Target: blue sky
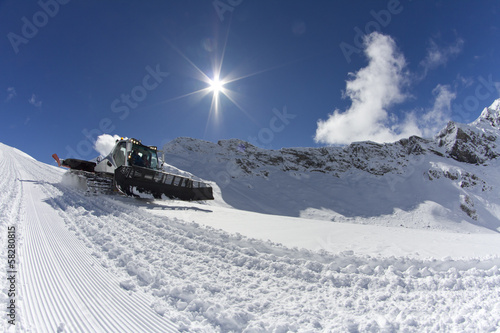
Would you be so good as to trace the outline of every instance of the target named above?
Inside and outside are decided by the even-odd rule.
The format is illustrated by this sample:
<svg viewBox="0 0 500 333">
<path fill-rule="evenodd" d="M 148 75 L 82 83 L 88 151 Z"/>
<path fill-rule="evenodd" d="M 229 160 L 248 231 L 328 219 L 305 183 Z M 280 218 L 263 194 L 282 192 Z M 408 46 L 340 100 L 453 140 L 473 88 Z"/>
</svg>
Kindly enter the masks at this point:
<svg viewBox="0 0 500 333">
<path fill-rule="evenodd" d="M 0 142 L 16 147 L 44 162 L 52 163 L 50 155 L 56 151 L 62 157 L 94 158 L 97 154 L 92 147 L 97 136 L 104 133 L 141 139 L 145 144 L 160 146 L 176 137 L 185 136 L 216 142 L 221 139 L 238 138 L 265 148 L 304 146 L 313 147 L 363 140 L 392 141 L 411 135 L 431 136 L 450 119 L 460 122 L 471 122 L 499 96 L 500 84 L 500 3 L 496 1 L 285 1 L 232 0 L 178 1 L 109 1 L 41 0 L 37 1 L 0 1 L 0 116 Z M 210 83 L 217 75 L 224 84 L 218 94 L 210 89 Z"/>
</svg>

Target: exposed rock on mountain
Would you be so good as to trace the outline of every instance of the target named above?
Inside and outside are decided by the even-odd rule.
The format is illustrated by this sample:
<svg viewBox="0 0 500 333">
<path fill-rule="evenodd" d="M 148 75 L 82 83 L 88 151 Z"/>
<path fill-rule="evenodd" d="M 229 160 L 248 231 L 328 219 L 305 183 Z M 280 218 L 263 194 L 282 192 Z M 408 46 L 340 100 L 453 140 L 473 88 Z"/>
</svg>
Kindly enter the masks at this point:
<svg viewBox="0 0 500 333">
<path fill-rule="evenodd" d="M 188 138 L 178 138 L 166 144 L 163 148 L 168 163 L 216 183 L 225 201 L 238 208 L 261 212 L 295 216 L 309 214 L 313 217 L 318 217 L 314 212 L 322 211 L 321 217 L 337 221 L 355 221 L 357 217 L 370 217 L 392 215 L 399 209 L 419 217 L 418 212 L 427 209 L 433 210 L 425 219 L 434 216 L 455 223 L 465 222 L 495 230 L 500 227 L 500 182 L 496 176 L 500 150 L 498 146 L 500 131 L 500 99 L 485 109 L 477 120 L 470 124 L 462 124 L 451 122 L 431 140 L 414 136 L 391 143 L 357 142 L 344 147 L 298 148 L 285 148 L 278 150 L 261 149 L 247 142 L 235 139 L 214 143 Z"/>
</svg>

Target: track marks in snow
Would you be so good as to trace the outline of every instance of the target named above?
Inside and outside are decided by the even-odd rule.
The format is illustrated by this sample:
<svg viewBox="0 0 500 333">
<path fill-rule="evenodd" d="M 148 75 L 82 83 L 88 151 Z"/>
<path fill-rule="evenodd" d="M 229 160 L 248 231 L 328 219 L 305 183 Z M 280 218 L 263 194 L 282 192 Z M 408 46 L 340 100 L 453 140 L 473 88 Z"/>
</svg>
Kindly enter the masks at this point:
<svg viewBox="0 0 500 333">
<path fill-rule="evenodd" d="M 165 318 L 172 318 L 180 329 L 196 332 L 237 331 L 251 332 L 286 331 L 308 332 L 385 331 L 492 331 L 500 329 L 500 259 L 477 261 L 426 261 L 404 258 L 377 258 L 356 256 L 349 252 L 336 255 L 290 249 L 170 218 L 157 217 L 138 208 L 135 200 L 103 196 L 90 197 L 56 183 L 61 174 L 53 168 L 1 147 L 10 159 L 19 160 L 18 166 L 3 164 L 2 175 L 12 178 L 12 190 L 1 200 L 19 200 L 19 207 L 9 212 L 9 219 L 17 214 L 22 220 L 21 302 L 21 327 L 27 331 L 39 328 L 55 331 L 63 326 L 68 331 L 137 331 L 164 332 L 174 328 Z"/>
<path fill-rule="evenodd" d="M 14 223 L 20 219 L 21 215 L 20 213 L 22 200 L 22 186 L 17 168 L 17 163 L 7 156 L 4 156 L 4 158 L 0 159 L 0 169 L 5 176 L 0 178 L 0 196 L 0 225 L 4 225 L 8 223 Z"/>
<path fill-rule="evenodd" d="M 4 157 L 0 162 L 2 186 L 6 186 L 10 191 L 0 191 L 2 205 L 13 208 L 3 217 L 7 223 L 15 223 L 19 224 L 18 239 L 22 239 L 22 243 L 18 244 L 20 256 L 19 275 L 18 318 L 16 318 L 16 328 L 25 331 L 109 332 L 176 332 L 176 327 L 166 318 L 162 318 L 149 307 L 151 297 L 141 293 L 130 294 L 120 288 L 115 277 L 94 258 L 90 254 L 88 248 L 69 231 L 60 215 L 64 215 L 63 211 L 54 210 L 50 204 L 53 197 L 59 196 L 63 193 L 52 184 L 60 181 L 61 172 L 57 169 L 49 167 L 11 149 L 3 149 Z"/>
<path fill-rule="evenodd" d="M 413 332 L 424 330 L 455 329 L 460 331 L 489 330 L 499 328 L 499 319 L 500 281 L 499 259 L 476 261 L 426 261 L 403 258 L 382 258 L 358 257 L 348 252 L 337 255 L 287 249 L 278 245 L 263 242 L 170 218 L 160 218 L 139 210 L 134 205 L 135 200 L 106 197 L 81 197 L 77 192 L 67 189 L 64 196 L 53 199 L 67 215 L 66 222 L 93 251 L 97 258 L 119 276 L 122 289 L 146 291 L 154 296 L 152 307 L 174 319 L 181 329 L 192 331 L 323 331 L 367 331 L 399 330 Z"/>
<path fill-rule="evenodd" d="M 0 269 L 0 302 L 5 309 L 10 301 L 8 293 L 10 283 L 7 279 L 7 243 L 8 227 L 15 227 L 16 231 L 16 268 L 19 268 L 19 247 L 22 242 L 22 235 L 23 207 L 22 203 L 23 191 L 22 183 L 19 179 L 19 174 L 16 163 L 8 154 L 2 154 L 0 161 L 0 231 L 0 242 L 1 246 L 0 253 L 0 260 L 2 269 Z M 5 316 L 0 324 L 5 332 L 10 327 Z M 19 318 L 22 314 L 18 308 L 15 315 Z M 0 152 L 4 146 L 0 143 Z M 16 290 L 17 294 L 20 291 Z"/>
<path fill-rule="evenodd" d="M 103 278 L 98 274 L 97 276 L 95 271 L 105 270 L 96 259 L 90 264 L 95 267 L 94 272 L 85 271 L 82 266 L 78 264 L 79 257 L 69 258 L 65 269 L 73 271 L 72 275 L 82 276 L 84 280 L 89 280 L 94 281 L 93 290 L 86 290 L 86 285 L 78 286 L 81 295 L 85 295 L 88 299 L 85 303 L 94 305 L 90 310 L 95 317 L 99 317 L 99 314 L 106 313 L 113 318 L 120 318 L 120 322 L 113 323 L 118 326 L 105 327 L 110 324 L 104 318 L 101 324 L 108 331 L 115 331 L 119 332 L 134 331 L 133 327 L 139 327 L 144 331 L 162 331 L 168 329 L 173 331 L 174 325 L 167 326 L 158 324 L 156 317 L 158 316 L 151 311 L 138 316 L 132 315 L 137 309 L 149 308 L 150 302 L 142 298 L 135 297 L 133 306 L 131 306 L 128 293 L 122 292 L 123 293 L 110 292 L 114 289 L 118 288 L 120 282 L 113 276 L 107 276 Z M 63 218 L 67 218 L 67 213 L 61 209 L 60 214 Z M 107 299 L 106 303 L 100 304 L 101 299 Z M 80 241 L 75 245 L 84 246 Z M 90 252 L 85 247 L 85 252 Z M 68 244 L 68 246 L 73 246 L 73 244 Z"/>
</svg>

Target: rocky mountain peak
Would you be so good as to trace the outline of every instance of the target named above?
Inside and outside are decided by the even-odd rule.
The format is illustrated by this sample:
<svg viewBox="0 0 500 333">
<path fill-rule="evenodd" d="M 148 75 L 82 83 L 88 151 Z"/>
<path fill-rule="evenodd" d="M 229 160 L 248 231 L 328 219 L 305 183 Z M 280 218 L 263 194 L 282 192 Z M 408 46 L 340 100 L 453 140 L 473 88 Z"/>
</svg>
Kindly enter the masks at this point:
<svg viewBox="0 0 500 333">
<path fill-rule="evenodd" d="M 500 99 L 497 99 L 490 107 L 486 107 L 478 118 L 473 122 L 469 124 L 461 124 L 450 121 L 444 129 L 440 131 L 436 137 L 436 142 L 439 147 L 444 147 L 446 155 L 458 161 L 474 164 L 482 164 L 489 160 L 493 159 L 500 156 L 500 150 L 498 146 L 498 141 L 500 125 Z"/>
<path fill-rule="evenodd" d="M 222 140 L 216 143 L 188 138 L 178 138 L 166 144 L 163 149 L 167 163 L 217 184 L 224 199 L 230 205 L 243 209 L 274 214 L 300 216 L 310 209 L 333 211 L 331 219 L 391 214 L 398 210 L 410 211 L 433 202 L 441 207 L 440 213 L 451 221 L 464 218 L 495 230 L 500 224 L 500 213 L 493 212 L 489 207 L 498 207 L 497 203 L 489 203 L 488 198 L 498 198 L 500 187 L 495 185 L 497 181 L 497 159 L 500 155 L 500 99 L 485 109 L 477 120 L 469 124 L 462 124 L 451 121 L 432 140 L 414 136 L 390 143 L 382 144 L 368 141 L 356 142 L 346 146 L 329 146 L 314 148 L 303 147 L 274 150 L 264 149 L 238 139 Z"/>
<path fill-rule="evenodd" d="M 434 139 L 425 139 L 415 136 L 400 140 L 394 143 L 382 144 L 371 142 L 356 142 L 344 147 L 302 148 L 285 148 L 278 150 L 268 150 L 260 148 L 239 139 L 221 140 L 215 143 L 189 138 L 178 138 L 165 145 L 164 151 L 171 155 L 201 154 L 208 157 L 226 161 L 232 160 L 247 172 L 254 168 L 263 169 L 267 166 L 276 166 L 285 171 L 290 170 L 301 171 L 312 170 L 322 172 L 342 172 L 352 168 L 360 169 L 378 175 L 391 171 L 398 170 L 406 165 L 406 161 L 414 156 L 430 154 L 449 157 L 457 161 L 479 165 L 500 156 L 499 138 L 500 120 L 500 98 L 489 107 L 485 108 L 477 120 L 469 124 L 462 124 L 451 121 L 438 133 Z"/>
<path fill-rule="evenodd" d="M 496 99 L 490 107 L 485 107 L 481 114 L 476 121 L 474 121 L 471 125 L 475 126 L 488 125 L 495 128 L 500 128 L 500 99 Z"/>
</svg>

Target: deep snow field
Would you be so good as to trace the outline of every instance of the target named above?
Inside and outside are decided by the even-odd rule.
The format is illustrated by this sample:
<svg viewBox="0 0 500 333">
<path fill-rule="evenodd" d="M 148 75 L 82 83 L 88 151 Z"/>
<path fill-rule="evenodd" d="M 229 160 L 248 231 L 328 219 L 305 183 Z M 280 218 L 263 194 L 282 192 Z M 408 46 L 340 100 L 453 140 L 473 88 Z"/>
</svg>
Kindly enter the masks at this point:
<svg viewBox="0 0 500 333">
<path fill-rule="evenodd" d="M 444 230 L 395 227 L 398 219 L 424 220 L 435 208 L 432 202 L 426 202 L 413 214 L 403 211 L 362 220 L 337 222 L 319 220 L 322 210 L 305 211 L 301 217 L 270 215 L 236 209 L 224 202 L 216 188 L 216 201 L 204 203 L 136 199 L 113 195 L 89 195 L 62 182 L 64 170 L 37 161 L 16 149 L 0 144 L 0 191 L 1 263 L 6 269 L 0 270 L 0 302 L 6 307 L 14 298 L 16 306 L 15 326 L 4 314 L 0 327 L 6 332 L 385 332 L 494 332 L 500 330 L 500 233 L 484 228 Z M 9 296 L 7 244 L 9 226 L 16 229 L 15 297 Z M 383 226 L 384 219 L 389 220 L 391 226 Z"/>
</svg>

